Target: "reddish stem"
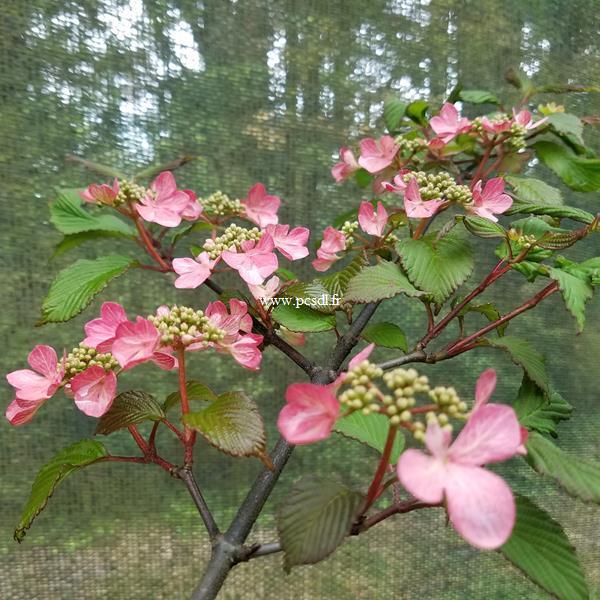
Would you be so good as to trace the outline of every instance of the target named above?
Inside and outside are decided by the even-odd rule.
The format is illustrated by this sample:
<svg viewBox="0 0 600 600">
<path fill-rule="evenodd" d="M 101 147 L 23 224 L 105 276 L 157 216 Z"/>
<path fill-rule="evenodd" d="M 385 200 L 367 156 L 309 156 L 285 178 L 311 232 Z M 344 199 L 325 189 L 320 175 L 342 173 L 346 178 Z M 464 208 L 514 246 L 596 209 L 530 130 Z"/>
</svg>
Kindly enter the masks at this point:
<svg viewBox="0 0 600 600">
<path fill-rule="evenodd" d="M 473 176 L 471 183 L 471 189 L 473 189 L 478 180 L 481 179 L 481 176 L 484 169 L 485 165 L 489 159 L 492 151 L 494 147 L 494 143 L 490 142 L 486 149 L 478 166 Z"/>
<path fill-rule="evenodd" d="M 145 456 L 149 453 L 149 447 L 144 439 L 137 429 L 136 425 L 131 425 L 127 427 L 130 432 L 136 443 Z"/>
<path fill-rule="evenodd" d="M 184 437 L 183 433 L 174 425 L 168 420 L 163 418 L 162 422 L 182 441 L 183 441 Z"/>
<path fill-rule="evenodd" d="M 381 484 L 390 461 L 390 458 L 396 436 L 397 430 L 396 426 L 390 425 L 383 452 L 378 466 L 366 496 L 361 514 L 367 511 L 378 497 Z"/>
<path fill-rule="evenodd" d="M 154 247 L 153 241 L 149 233 L 141 222 L 137 216 L 132 216 L 137 229 L 147 251 L 160 266 L 165 271 L 170 271 L 171 267 L 167 264 Z"/>
<path fill-rule="evenodd" d="M 186 384 L 185 351 L 184 347 L 180 346 L 178 350 L 179 382 L 182 414 L 184 415 L 190 413 Z M 183 442 L 185 447 L 184 458 L 184 465 L 189 466 L 193 463 L 193 449 L 196 437 L 196 433 L 188 425 L 184 425 L 184 429 Z"/>
</svg>

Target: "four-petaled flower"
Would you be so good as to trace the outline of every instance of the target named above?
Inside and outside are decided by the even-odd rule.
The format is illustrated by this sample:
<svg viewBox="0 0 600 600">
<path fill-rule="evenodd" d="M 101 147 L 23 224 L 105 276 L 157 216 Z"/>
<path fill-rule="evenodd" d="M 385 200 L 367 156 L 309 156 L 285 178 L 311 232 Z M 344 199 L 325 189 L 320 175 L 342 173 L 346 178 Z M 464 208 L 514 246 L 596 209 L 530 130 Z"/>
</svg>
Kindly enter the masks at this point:
<svg viewBox="0 0 600 600">
<path fill-rule="evenodd" d="M 495 549 L 504 544 L 510 536 L 514 525 L 516 512 L 513 495 L 509 487 L 501 477 L 483 468 L 484 464 L 506 460 L 521 452 L 522 434 L 518 420 L 513 408 L 505 405 L 486 404 L 495 387 L 496 374 L 491 368 L 480 375 L 476 388 L 476 404 L 467 423 L 451 445 L 451 434 L 436 423 L 428 425 L 425 441 L 429 454 L 413 449 L 406 450 L 400 457 L 397 467 L 398 477 L 403 486 L 415 497 L 425 503 L 434 505 L 445 502 L 450 520 L 458 532 L 471 544 L 482 549 Z"/>
<path fill-rule="evenodd" d="M 443 203 L 443 200 L 432 199 L 426 201 L 422 200 L 418 184 L 415 178 L 411 178 L 406 187 L 404 194 L 404 208 L 407 216 L 415 218 L 425 218 L 433 216 L 438 210 Z"/>
<path fill-rule="evenodd" d="M 118 179 L 115 178 L 112 185 L 104 184 L 91 184 L 83 191 L 78 195 L 85 201 L 89 203 L 113 205 L 119 193 L 120 189 Z"/>
<path fill-rule="evenodd" d="M 291 261 L 301 259 L 309 255 L 309 251 L 306 245 L 310 234 L 309 229 L 302 227 L 297 227 L 289 231 L 290 226 L 286 224 L 272 224 L 266 226 L 265 231 L 271 236 L 275 248 L 286 258 Z"/>
<path fill-rule="evenodd" d="M 388 218 L 388 214 L 381 201 L 378 201 L 376 211 L 371 203 L 367 201 L 363 201 L 360 206 L 358 213 L 358 219 L 360 226 L 365 233 L 378 237 L 381 237 L 386 226 Z"/>
<path fill-rule="evenodd" d="M 359 165 L 370 173 L 376 173 L 391 165 L 399 149 L 399 145 L 397 145 L 392 137 L 388 135 L 384 135 L 377 141 L 371 138 L 366 138 L 360 141 L 360 156 L 358 160 Z"/>
<path fill-rule="evenodd" d="M 70 383 L 70 388 L 73 393 L 76 406 L 86 415 L 94 417 L 99 417 L 105 414 L 110 408 L 116 395 L 117 385 L 117 377 L 113 371 L 107 371 L 102 367 L 98 365 L 93 365 L 74 376 Z"/>
<path fill-rule="evenodd" d="M 324 232 L 323 239 L 317 253 L 317 259 L 312 261 L 312 266 L 318 271 L 327 271 L 333 263 L 341 258 L 336 254 L 346 249 L 346 238 L 344 234 L 329 225 Z"/>
<path fill-rule="evenodd" d="M 513 202 L 512 198 L 508 195 L 504 193 L 504 180 L 501 178 L 494 178 L 487 181 L 482 191 L 482 180 L 477 181 L 473 189 L 473 202 L 466 207 L 468 211 L 484 218 L 494 221 L 498 221 L 496 214 L 502 214 L 510 208 Z"/>
<path fill-rule="evenodd" d="M 187 195 L 188 199 L 187 204 L 181 212 L 182 219 L 189 221 L 196 221 L 200 216 L 203 210 L 202 205 L 198 201 L 196 195 L 192 190 L 187 189 L 182 191 Z"/>
<path fill-rule="evenodd" d="M 96 350 L 101 353 L 111 352 L 110 351 L 115 338 L 117 328 L 122 323 L 128 320 L 125 310 L 120 304 L 113 302 L 104 302 L 101 307 L 101 317 L 92 320 L 84 325 L 84 330 L 87 336 L 83 341 L 85 345 Z"/>
<path fill-rule="evenodd" d="M 255 285 L 259 285 L 278 268 L 278 261 L 277 256 L 273 251 L 275 246 L 272 238 L 268 233 L 264 233 L 258 242 L 251 240 L 244 241 L 241 245 L 241 251 L 237 252 L 235 249 L 224 251 L 221 255 L 226 264 L 238 271 L 240 277 L 249 284 Z"/>
<path fill-rule="evenodd" d="M 115 338 L 111 348 L 112 354 L 123 368 L 127 369 L 152 359 L 159 346 L 161 337 L 159 332 L 153 324 L 147 319 L 137 315 L 136 322 L 125 321 L 118 326 L 116 331 Z"/>
<path fill-rule="evenodd" d="M 211 260 L 207 252 L 201 252 L 195 259 L 189 258 L 178 258 L 173 260 L 173 269 L 179 276 L 174 283 L 175 288 L 193 289 L 197 288 L 209 278 L 217 260 Z"/>
<path fill-rule="evenodd" d="M 438 115 L 430 118 L 430 126 L 437 135 L 444 143 L 448 143 L 457 136 L 470 130 L 471 126 L 470 120 L 464 117 L 459 117 L 459 113 L 454 105 L 450 103 L 444 103 Z"/>
<path fill-rule="evenodd" d="M 190 211 L 191 200 L 189 195 L 184 191 L 178 191 L 173 173 L 166 171 L 158 175 L 151 185 L 150 192 L 141 198 L 136 207 L 137 212 L 145 221 L 152 222 L 168 227 L 176 227 L 181 223 L 182 213 Z"/>
<path fill-rule="evenodd" d="M 249 191 L 247 197 L 241 201 L 247 218 L 262 228 L 268 225 L 278 223 L 278 218 L 277 214 L 281 201 L 279 197 L 274 195 L 268 195 L 265 186 L 261 183 L 256 183 Z"/>
<path fill-rule="evenodd" d="M 339 157 L 341 162 L 336 163 L 331 170 L 332 175 L 338 183 L 348 178 L 353 173 L 358 170 L 360 166 L 355 157 L 353 152 L 349 148 L 343 147 L 339 149 Z"/>
</svg>

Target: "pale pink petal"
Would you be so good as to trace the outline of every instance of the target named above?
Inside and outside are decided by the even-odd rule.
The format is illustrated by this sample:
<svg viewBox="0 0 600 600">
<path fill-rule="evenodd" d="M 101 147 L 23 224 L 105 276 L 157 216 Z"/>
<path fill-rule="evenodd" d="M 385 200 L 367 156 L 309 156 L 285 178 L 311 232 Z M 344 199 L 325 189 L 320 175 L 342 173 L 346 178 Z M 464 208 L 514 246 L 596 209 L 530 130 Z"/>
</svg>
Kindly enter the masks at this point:
<svg viewBox="0 0 600 600">
<path fill-rule="evenodd" d="M 439 504 L 443 498 L 444 485 L 446 469 L 444 462 L 426 454 L 420 450 L 408 449 L 401 454 L 397 464 L 398 479 L 408 492 L 418 499 L 429 504 Z"/>
<path fill-rule="evenodd" d="M 171 171 L 160 172 L 151 185 L 151 187 L 156 193 L 158 197 L 168 197 L 176 193 L 177 189 L 175 179 Z"/>
<path fill-rule="evenodd" d="M 210 276 L 216 262 L 210 260 L 208 253 L 202 252 L 197 256 L 195 260 L 190 258 L 178 258 L 173 260 L 173 269 L 179 276 L 174 283 L 174 287 L 182 289 L 195 289 L 205 282 Z"/>
<path fill-rule="evenodd" d="M 267 194 L 265 186 L 261 183 L 257 183 L 249 190 L 247 198 L 241 201 L 245 209 L 246 216 L 260 227 L 265 227 L 270 224 L 274 224 L 278 223 L 278 218 L 277 214 L 281 201 L 279 197 Z"/>
<path fill-rule="evenodd" d="M 451 522 L 461 536 L 472 545 L 478 548 L 492 550 L 500 547 L 509 539 L 516 520 L 516 509 L 512 491 L 503 479 L 490 471 L 477 467 L 451 464 L 445 479 L 445 486 L 448 514 Z"/>
<path fill-rule="evenodd" d="M 113 302 L 104 302 L 101 308 L 101 317 L 90 321 L 83 326 L 87 337 L 83 341 L 84 344 L 103 353 L 110 351 L 117 327 L 121 323 L 128 320 L 125 310 L 120 304 Z"/>
<path fill-rule="evenodd" d="M 117 385 L 117 379 L 115 373 L 111 371 L 106 372 L 101 366 L 95 365 L 88 368 L 74 377 L 70 382 L 71 388 L 74 394 L 74 401 L 77 406 L 84 414 L 94 417 L 100 417 L 108 411 L 116 395 Z"/>
<path fill-rule="evenodd" d="M 486 404 L 495 389 L 497 381 L 496 371 L 490 368 L 481 373 L 477 381 L 475 389 L 475 399 L 474 410 Z"/>
<path fill-rule="evenodd" d="M 375 347 L 375 343 L 371 343 L 362 350 L 355 356 L 349 361 L 348 370 L 350 370 L 359 365 L 364 361 L 368 359 Z"/>
<path fill-rule="evenodd" d="M 25 402 L 15 398 L 8 406 L 6 410 L 5 415 L 10 424 L 14 426 L 20 426 L 30 421 L 44 402 L 44 399 L 36 402 Z"/>
<path fill-rule="evenodd" d="M 251 333 L 240 337 L 234 342 L 227 347 L 227 349 L 238 363 L 249 370 L 259 370 L 262 359 L 262 354 L 259 349 L 259 347 L 263 340 L 263 336 Z"/>
<path fill-rule="evenodd" d="M 434 457 L 444 461 L 448 453 L 448 449 L 450 444 L 451 436 L 450 432 L 442 428 L 436 422 L 428 425 L 426 432 L 425 443 L 427 448 Z"/>
<path fill-rule="evenodd" d="M 140 363 L 151 359 L 160 342 L 160 334 L 154 325 L 148 320 L 138 316 L 135 323 L 127 322 L 120 324 L 116 332 L 116 338 L 112 346 L 112 353 L 116 359 L 123 368 L 130 368 Z"/>
<path fill-rule="evenodd" d="M 371 203 L 366 201 L 363 201 L 360 206 L 358 213 L 358 220 L 360 225 L 364 232 L 374 236 L 381 237 L 386 225 L 388 216 L 386 211 L 381 202 L 378 202 L 377 207 L 377 213 Z"/>
<path fill-rule="evenodd" d="M 58 386 L 54 381 L 29 369 L 24 369 L 11 372 L 6 377 L 9 384 L 14 387 L 18 398 L 25 401 L 35 401 L 51 397 Z"/>
<path fill-rule="evenodd" d="M 521 435 L 520 426 L 514 410 L 510 406 L 494 404 L 487 404 L 474 411 L 464 427 L 450 447 L 448 454 L 452 461 L 466 465 L 483 465 L 487 463 L 505 460 L 515 455 L 521 443 Z"/>
<path fill-rule="evenodd" d="M 28 362 L 32 369 L 51 380 L 55 379 L 57 374 L 58 361 L 56 353 L 52 347 L 45 345 L 37 345 L 30 353 L 28 357 Z"/>
</svg>

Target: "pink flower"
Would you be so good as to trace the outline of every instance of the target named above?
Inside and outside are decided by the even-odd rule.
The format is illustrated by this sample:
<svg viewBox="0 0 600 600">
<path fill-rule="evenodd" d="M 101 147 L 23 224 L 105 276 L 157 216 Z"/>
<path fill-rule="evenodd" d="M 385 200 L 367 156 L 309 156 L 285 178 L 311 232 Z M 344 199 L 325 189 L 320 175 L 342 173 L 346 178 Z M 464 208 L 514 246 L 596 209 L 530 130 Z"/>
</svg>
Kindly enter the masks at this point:
<svg viewBox="0 0 600 600">
<path fill-rule="evenodd" d="M 424 201 L 422 200 L 418 184 L 415 178 L 412 178 L 407 185 L 404 196 L 404 206 L 407 217 L 420 218 L 425 218 L 433 216 L 438 210 L 443 203 L 443 200 L 432 200 Z"/>
<path fill-rule="evenodd" d="M 275 248 L 286 258 L 291 261 L 301 259 L 309 255 L 309 251 L 306 246 L 310 233 L 308 229 L 304 227 L 297 227 L 289 231 L 289 225 L 278 225 L 272 224 L 265 227 L 265 231 L 272 237 Z"/>
<path fill-rule="evenodd" d="M 64 365 L 58 363 L 56 352 L 52 347 L 45 345 L 36 345 L 28 356 L 28 362 L 33 370 L 25 369 L 10 372 L 6 377 L 9 384 L 15 389 L 17 398 L 23 407 L 28 402 L 42 402 L 52 396 L 61 384 L 64 373 Z"/>
<path fill-rule="evenodd" d="M 100 204 L 113 205 L 119 193 L 119 183 L 116 177 L 113 182 L 112 186 L 105 184 L 92 184 L 79 194 L 84 201 L 91 203 Z"/>
<path fill-rule="evenodd" d="M 253 285 L 249 284 L 248 287 L 253 297 L 258 300 L 264 300 L 265 302 L 275 296 L 281 287 L 279 277 L 274 276 L 261 285 Z"/>
<path fill-rule="evenodd" d="M 359 165 L 365 169 L 370 173 L 375 173 L 391 165 L 399 149 L 399 147 L 391 136 L 385 134 L 377 141 L 371 138 L 366 138 L 360 141 L 360 156 L 358 160 Z"/>
<path fill-rule="evenodd" d="M 247 198 L 241 201 L 245 209 L 245 214 L 247 218 L 262 228 L 268 225 L 278 223 L 278 218 L 277 214 L 281 201 L 278 196 L 268 195 L 263 184 L 257 183 L 249 190 Z"/>
<path fill-rule="evenodd" d="M 312 262 L 312 266 L 318 271 L 327 271 L 333 263 L 341 258 L 336 254 L 346 249 L 346 239 L 343 233 L 330 226 L 325 229 L 322 241 L 320 247 L 317 251 L 317 258 Z"/>
<path fill-rule="evenodd" d="M 201 252 L 195 259 L 189 258 L 178 258 L 173 260 L 173 269 L 179 276 L 174 283 L 175 288 L 195 289 L 203 283 L 209 278 L 214 267 L 217 261 L 210 259 L 207 252 Z"/>
<path fill-rule="evenodd" d="M 125 310 L 120 304 L 113 302 L 104 302 L 101 307 L 101 317 L 90 321 L 84 325 L 84 330 L 87 336 L 82 342 L 87 346 L 95 349 L 101 353 L 110 352 L 118 326 L 122 323 L 127 321 L 127 316 Z"/>
<path fill-rule="evenodd" d="M 117 328 L 111 351 L 113 355 L 119 363 L 124 369 L 132 367 L 143 362 L 151 360 L 160 343 L 160 333 L 150 321 L 142 317 L 138 316 L 135 323 L 127 321 L 120 324 Z"/>
<path fill-rule="evenodd" d="M 74 400 L 76 405 L 84 414 L 94 417 L 100 417 L 109 410 L 116 395 L 117 385 L 117 379 L 115 373 L 111 371 L 105 371 L 100 365 L 94 365 L 77 374 L 70 382 L 71 389 L 74 394 Z"/>
<path fill-rule="evenodd" d="M 437 135 L 444 143 L 448 143 L 457 136 L 468 131 L 471 126 L 470 121 L 466 118 L 460 118 L 456 107 L 450 103 L 444 103 L 438 115 L 430 118 L 430 126 Z"/>
<path fill-rule="evenodd" d="M 244 301 L 233 298 L 229 301 L 230 308 L 229 311 L 224 303 L 220 301 L 211 302 L 206 308 L 205 314 L 211 324 L 225 332 L 224 342 L 229 343 L 233 342 L 239 337 L 240 331 L 247 333 L 251 331 L 252 327 L 252 317 L 248 314 L 247 305 Z"/>
<path fill-rule="evenodd" d="M 142 218 L 147 221 L 157 223 L 166 227 L 176 227 L 181 223 L 182 213 L 190 211 L 190 197 L 186 192 L 177 190 L 175 179 L 171 172 L 165 171 L 158 175 L 151 185 L 151 191 L 144 196 L 136 206 L 137 211 Z"/>
<path fill-rule="evenodd" d="M 352 151 L 349 148 L 343 147 L 339 151 L 339 157 L 341 161 L 335 164 L 331 170 L 332 175 L 337 183 L 346 179 L 354 172 L 360 168 L 360 167 Z"/>
<path fill-rule="evenodd" d="M 30 421 L 44 402 L 44 400 L 38 401 L 26 401 L 16 398 L 8 405 L 5 415 L 10 424 L 14 426 L 20 426 Z"/>
<path fill-rule="evenodd" d="M 531 112 L 527 110 L 522 110 L 517 113 L 513 107 L 513 116 L 514 122 L 523 127 L 527 130 L 531 130 L 540 126 L 548 121 L 547 117 L 543 118 L 534 123 Z"/>
<path fill-rule="evenodd" d="M 363 201 L 360 206 L 358 213 L 358 220 L 361 227 L 365 233 L 378 237 L 381 237 L 387 223 L 388 215 L 381 201 L 378 201 L 376 213 L 372 204 L 367 201 Z"/>
<path fill-rule="evenodd" d="M 287 404 L 280 412 L 277 425 L 282 435 L 290 444 L 309 444 L 327 438 L 330 434 L 339 414 L 340 405 L 335 395 L 334 387 L 330 384 L 325 386 L 308 383 L 296 383 L 288 386 L 285 396 Z"/>
<path fill-rule="evenodd" d="M 348 371 L 341 372 L 333 383 L 334 388 L 336 389 L 344 383 L 346 376 L 348 372 L 368 359 L 375 347 L 375 343 L 371 343 L 353 357 L 349 362 L 348 367 Z"/>
<path fill-rule="evenodd" d="M 259 285 L 278 268 L 278 260 L 274 251 L 274 243 L 272 238 L 268 233 L 264 233 L 258 243 L 251 240 L 247 240 L 241 244 L 241 252 L 229 250 L 224 251 L 221 255 L 223 259 L 229 266 L 238 271 L 239 275 L 249 284 L 255 285 Z"/>
<path fill-rule="evenodd" d="M 502 133 L 506 131 L 511 127 L 513 123 L 512 119 L 506 119 L 499 121 L 491 121 L 487 116 L 483 116 L 481 120 L 482 128 L 487 132 L 493 134 L 497 134 Z"/>
<path fill-rule="evenodd" d="M 185 220 L 190 221 L 196 221 L 200 216 L 203 210 L 202 206 L 197 200 L 196 194 L 191 190 L 187 189 L 182 191 L 187 195 L 188 199 L 187 204 L 181 213 L 181 217 Z"/>
<path fill-rule="evenodd" d="M 508 195 L 504 193 L 504 182 L 502 178 L 495 178 L 488 180 L 482 192 L 482 180 L 477 181 L 473 189 L 473 203 L 466 207 L 468 211 L 484 218 L 494 221 L 499 221 L 494 215 L 503 213 L 510 208 L 513 202 L 512 198 Z"/>
<path fill-rule="evenodd" d="M 217 350 L 221 350 L 230 353 L 239 364 L 249 370 L 259 370 L 262 358 L 259 348 L 263 341 L 263 335 L 249 333 L 249 334 L 241 336 L 234 342 L 228 345 L 222 344 L 217 344 Z"/>
<path fill-rule="evenodd" d="M 395 193 L 401 195 L 403 195 L 407 187 L 407 184 L 404 180 L 404 176 L 411 171 L 407 169 L 403 169 L 393 178 L 393 183 L 387 182 L 383 182 L 383 187 L 386 191 Z"/>
<path fill-rule="evenodd" d="M 491 369 L 481 375 L 476 388 L 476 404 L 467 423 L 454 442 L 450 444 L 451 435 L 436 423 L 428 425 L 425 442 L 430 455 L 419 450 L 409 449 L 401 455 L 397 467 L 399 480 L 410 493 L 423 502 L 430 504 L 438 504 L 445 500 L 450 520 L 458 532 L 471 544 L 482 549 L 495 549 L 504 544 L 510 536 L 515 522 L 515 502 L 509 486 L 497 475 L 481 467 L 486 463 L 503 461 L 517 454 L 522 442 L 520 426 L 514 410 L 510 406 L 487 404 L 488 399 L 494 388 L 495 374 Z"/>
</svg>

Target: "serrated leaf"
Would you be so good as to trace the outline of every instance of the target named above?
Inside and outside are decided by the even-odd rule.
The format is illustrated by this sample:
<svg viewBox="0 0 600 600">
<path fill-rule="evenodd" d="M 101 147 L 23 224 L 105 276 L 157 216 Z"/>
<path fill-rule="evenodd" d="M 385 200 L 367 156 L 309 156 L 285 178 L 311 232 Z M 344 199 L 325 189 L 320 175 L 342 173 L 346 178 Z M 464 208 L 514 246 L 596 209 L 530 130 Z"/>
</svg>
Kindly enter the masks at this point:
<svg viewBox="0 0 600 600">
<path fill-rule="evenodd" d="M 571 495 L 587 502 L 591 501 L 600 504 L 600 463 L 582 460 L 578 457 L 570 456 L 546 438 L 537 433 L 531 433 L 526 443 L 527 453 L 526 459 L 538 473 L 552 477 Z"/>
<path fill-rule="evenodd" d="M 501 317 L 499 310 L 490 302 L 486 303 L 477 304 L 469 303 L 459 312 L 458 317 L 463 317 L 470 312 L 478 313 L 483 315 L 491 322 L 498 321 Z M 498 337 L 502 337 L 509 323 L 505 323 L 496 329 Z"/>
<path fill-rule="evenodd" d="M 561 191 L 541 180 L 533 178 L 518 177 L 513 175 L 509 175 L 504 178 L 513 188 L 520 201 L 540 205 L 558 206 L 563 204 L 563 200 Z"/>
<path fill-rule="evenodd" d="M 331 314 L 340 306 L 334 305 L 333 300 L 330 295 L 328 290 L 325 286 L 318 278 L 310 282 L 298 282 L 288 287 L 282 292 L 284 296 L 292 298 L 295 305 L 295 298 L 302 299 L 306 304 L 316 311 Z"/>
<path fill-rule="evenodd" d="M 266 436 L 263 421 L 256 404 L 242 390 L 221 394 L 205 409 L 183 415 L 182 419 L 184 423 L 199 433 L 212 445 L 219 450 L 232 456 L 257 456 L 268 465 L 272 465 L 266 451 Z"/>
<path fill-rule="evenodd" d="M 523 496 L 516 496 L 517 520 L 510 539 L 500 549 L 503 555 L 520 569 L 528 578 L 547 591 L 562 600 L 588 600 L 589 591 L 575 551 L 560 525 L 545 511 Z"/>
<path fill-rule="evenodd" d="M 382 454 L 384 449 L 390 425 L 389 418 L 382 414 L 376 413 L 365 415 L 359 410 L 347 416 L 339 418 L 336 422 L 334 428 L 336 432 L 365 444 L 373 448 Z M 390 464 L 395 464 L 405 445 L 405 439 L 402 431 L 397 431 L 396 436 L 390 457 Z"/>
<path fill-rule="evenodd" d="M 397 264 L 387 261 L 383 261 L 377 265 L 363 268 L 360 273 L 350 280 L 344 298 L 346 302 L 366 303 L 392 297 L 401 293 L 415 297 L 424 294 L 415 288 Z"/>
<path fill-rule="evenodd" d="M 464 225 L 469 232 L 478 237 L 485 238 L 505 238 L 506 233 L 503 227 L 497 223 L 485 218 L 477 216 L 467 216 L 462 219 Z"/>
<path fill-rule="evenodd" d="M 549 273 L 550 277 L 557 282 L 566 307 L 576 320 L 578 325 L 579 332 L 583 331 L 585 320 L 585 304 L 593 297 L 593 288 L 587 276 L 583 273 L 571 273 L 558 268 L 550 268 Z"/>
<path fill-rule="evenodd" d="M 302 479 L 296 483 L 280 508 L 277 521 L 279 536 L 284 554 L 284 567 L 288 573 L 292 566 L 306 564 L 315 564 L 330 555 L 342 542 L 349 532 L 358 509 L 362 501 L 362 495 L 330 479 L 309 476 Z"/>
<path fill-rule="evenodd" d="M 578 265 L 578 269 L 585 273 L 590 279 L 590 281 L 593 286 L 600 285 L 600 257 L 594 257 L 585 261 L 584 261 Z"/>
<path fill-rule="evenodd" d="M 24 538 L 33 521 L 46 506 L 56 487 L 61 481 L 71 473 L 96 461 L 108 455 L 107 451 L 101 443 L 93 440 L 82 440 L 64 449 L 42 467 L 35 478 L 29 498 L 25 506 L 20 520 L 14 532 L 14 539 L 19 542 Z"/>
<path fill-rule="evenodd" d="M 578 144 L 585 147 L 585 143 L 583 139 L 583 124 L 579 118 L 575 115 L 567 113 L 553 113 L 548 116 L 548 120 L 553 130 L 570 138 Z"/>
<path fill-rule="evenodd" d="M 119 255 L 110 255 L 91 260 L 81 259 L 59 272 L 42 304 L 42 315 L 40 323 L 57 322 L 67 321 L 81 312 L 101 290 L 105 288 L 109 281 L 122 274 L 130 267 L 137 262 L 130 258 Z"/>
<path fill-rule="evenodd" d="M 413 239 L 402 240 L 397 247 L 404 268 L 410 280 L 418 289 L 431 294 L 436 304 L 442 304 L 472 273 L 474 266 L 474 261 L 471 247 L 468 241 L 453 233 L 438 240 L 430 236 L 415 240 Z"/>
<path fill-rule="evenodd" d="M 362 255 L 358 255 L 344 268 L 338 272 L 332 273 L 319 279 L 331 295 L 336 295 L 342 298 L 345 294 L 351 280 L 358 275 L 365 266 L 365 259 Z"/>
<path fill-rule="evenodd" d="M 336 319 L 334 314 L 326 314 L 313 309 L 305 305 L 299 305 L 297 308 L 293 298 L 291 305 L 280 304 L 272 311 L 271 315 L 276 321 L 288 329 L 295 332 L 321 332 L 330 330 L 334 328 L 336 324 Z"/>
<path fill-rule="evenodd" d="M 386 128 L 391 133 L 397 129 L 401 122 L 404 116 L 407 104 L 403 102 L 394 96 L 390 96 L 384 101 L 383 116 Z"/>
<path fill-rule="evenodd" d="M 459 94 L 460 100 L 468 103 L 475 104 L 483 104 L 487 103 L 494 104 L 500 104 L 497 96 L 490 92 L 482 90 L 462 90 Z"/>
<path fill-rule="evenodd" d="M 148 420 L 156 421 L 166 417 L 162 407 L 151 395 L 143 391 L 129 390 L 116 396 L 110 408 L 98 421 L 95 433 L 106 435 L 123 428 Z"/>
<path fill-rule="evenodd" d="M 200 381 L 196 380 L 188 380 L 186 383 L 186 388 L 188 401 L 192 402 L 199 401 L 213 401 L 218 397 L 207 385 Z M 175 406 L 179 405 L 181 402 L 181 395 L 179 390 L 168 395 L 163 404 L 162 408 L 165 413 Z"/>
<path fill-rule="evenodd" d="M 409 349 L 405 334 L 400 327 L 392 323 L 382 322 L 369 324 L 363 331 L 362 337 L 367 341 L 382 347 L 400 349 L 405 352 Z"/>
<path fill-rule="evenodd" d="M 513 407 L 521 425 L 528 429 L 551 435 L 555 437 L 558 435 L 556 428 L 558 422 L 569 419 L 573 410 L 569 403 L 559 394 L 554 391 L 546 392 L 534 382 L 525 374 L 516 399 L 513 403 Z"/>
<path fill-rule="evenodd" d="M 600 159 L 594 158 L 583 158 L 574 154 L 564 146 L 548 141 L 539 141 L 532 145 L 538 158 L 561 178 L 563 182 L 573 190 L 584 192 L 590 192 L 600 189 Z"/>
<path fill-rule="evenodd" d="M 510 215 L 519 213 L 524 214 L 541 215 L 545 215 L 557 218 L 568 218 L 582 223 L 591 224 L 595 219 L 594 215 L 586 211 L 574 207 L 566 206 L 551 206 L 515 201 L 509 210 L 503 214 Z"/>
<path fill-rule="evenodd" d="M 117 232 L 103 231 L 87 231 L 78 233 L 64 235 L 63 239 L 56 246 L 50 258 L 52 259 L 56 258 L 69 251 L 83 244 L 88 241 L 100 239 L 119 237 L 130 237 Z"/>
<path fill-rule="evenodd" d="M 525 340 L 520 338 L 509 336 L 505 336 L 498 339 L 492 340 L 486 339 L 485 343 L 491 346 L 503 349 L 508 352 L 513 362 L 521 366 L 530 378 L 535 383 L 547 393 L 549 390 L 549 381 L 545 365 L 544 357 Z"/>
<path fill-rule="evenodd" d="M 56 200 L 50 203 L 51 221 L 60 232 L 67 235 L 90 231 L 106 231 L 133 237 L 136 231 L 126 223 L 114 215 L 105 213 L 93 214 L 83 208 L 82 203 L 78 195 L 78 190 L 70 189 L 60 189 Z"/>
</svg>

